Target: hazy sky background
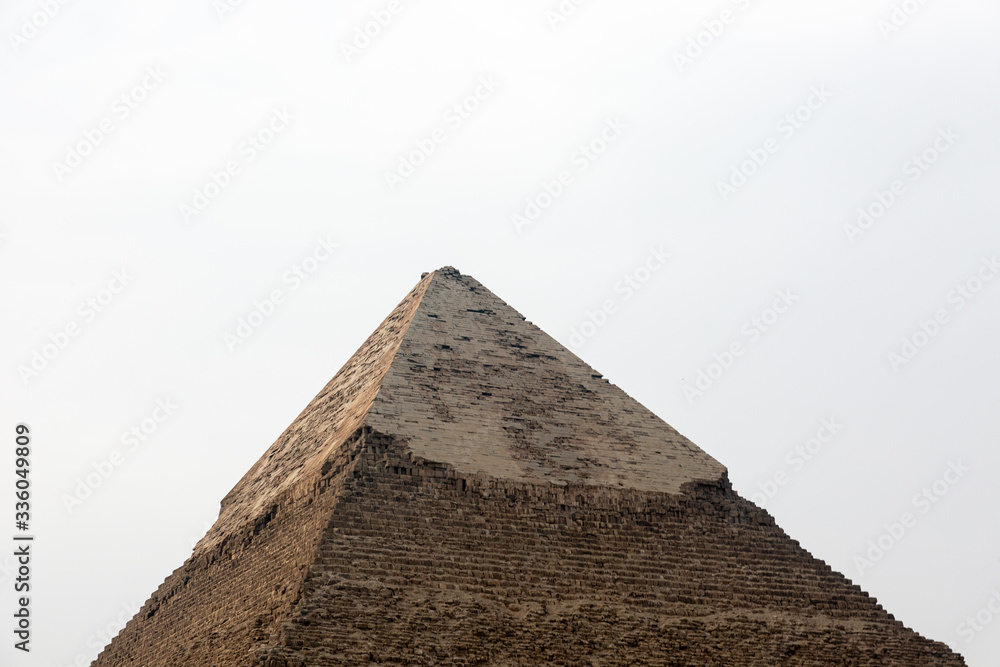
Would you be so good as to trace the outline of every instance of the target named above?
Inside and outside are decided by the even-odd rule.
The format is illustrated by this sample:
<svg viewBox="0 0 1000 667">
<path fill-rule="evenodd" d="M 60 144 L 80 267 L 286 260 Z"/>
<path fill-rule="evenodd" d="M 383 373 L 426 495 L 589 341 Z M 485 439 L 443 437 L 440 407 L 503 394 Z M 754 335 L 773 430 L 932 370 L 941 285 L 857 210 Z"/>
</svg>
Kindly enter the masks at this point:
<svg viewBox="0 0 1000 667">
<path fill-rule="evenodd" d="M 44 2 L 19 0 L 0 4 L 0 142 L 0 281 L 4 454 L 0 540 L 13 544 L 13 426 L 23 421 L 33 429 L 34 639 L 30 657 L 14 651 L 9 633 L 0 650 L 3 665 L 84 666 L 171 571 L 181 565 L 217 514 L 220 500 L 425 272 L 447 264 L 469 273 L 727 466 L 735 489 L 763 504 L 794 539 L 870 592 L 905 624 L 960 651 L 972 666 L 995 666 L 1000 641 L 1000 547 L 997 510 L 1000 295 L 998 219 L 1000 52 L 996 39 L 1000 6 L 989 0 L 909 0 L 656 2 L 635 0 L 585 2 L 563 17 L 559 2 L 388 0 L 334 4 L 314 2 Z M 14 605 L 10 556 L 0 556 L 0 615 L 9 620 Z M 349 49 L 374 16 L 392 17 L 363 48 Z M 241 318 L 261 324 L 234 345 Z M 665 264 L 649 263 L 652 251 L 671 255 Z M 859 207 L 875 213 L 859 226 Z"/>
</svg>

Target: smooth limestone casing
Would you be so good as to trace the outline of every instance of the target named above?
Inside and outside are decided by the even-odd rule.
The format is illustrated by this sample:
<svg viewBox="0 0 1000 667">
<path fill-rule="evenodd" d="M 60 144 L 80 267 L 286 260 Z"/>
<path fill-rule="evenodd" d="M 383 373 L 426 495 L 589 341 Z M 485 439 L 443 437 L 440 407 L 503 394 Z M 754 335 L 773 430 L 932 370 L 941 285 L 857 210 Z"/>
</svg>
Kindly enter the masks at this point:
<svg viewBox="0 0 1000 667">
<path fill-rule="evenodd" d="M 426 276 L 224 499 L 219 519 L 183 566 L 173 573 L 93 664 L 103 666 L 316 666 L 352 664 L 962 665 L 961 657 L 905 628 L 862 591 L 790 540 L 767 513 L 732 492 L 725 468 L 471 279 L 448 267 Z"/>
</svg>

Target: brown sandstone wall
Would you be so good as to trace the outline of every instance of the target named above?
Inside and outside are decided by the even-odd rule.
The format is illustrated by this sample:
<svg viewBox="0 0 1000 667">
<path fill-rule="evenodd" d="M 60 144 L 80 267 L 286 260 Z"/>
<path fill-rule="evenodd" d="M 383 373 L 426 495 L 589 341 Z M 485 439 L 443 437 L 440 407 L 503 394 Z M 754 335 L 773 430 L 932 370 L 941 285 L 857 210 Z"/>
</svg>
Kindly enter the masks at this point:
<svg viewBox="0 0 1000 667">
<path fill-rule="evenodd" d="M 260 666 L 272 667 L 356 664 L 625 665 L 960 665 L 965 663 L 942 645 L 925 640 L 893 619 L 871 598 L 790 540 L 764 511 L 736 496 L 727 483 L 690 486 L 686 497 L 592 487 L 530 485 L 457 475 L 452 469 L 401 457 L 391 440 L 370 433 L 356 477 L 342 493 L 299 602 L 275 647 L 262 655 Z"/>
<path fill-rule="evenodd" d="M 875 601 L 788 539 L 767 513 L 738 497 L 725 482 L 690 485 L 683 496 L 586 486 L 533 485 L 457 474 L 452 468 L 416 459 L 392 439 L 367 431 L 347 441 L 311 487 L 297 486 L 281 498 L 276 510 L 220 542 L 210 542 L 169 578 L 94 664 L 103 667 L 319 667 L 362 664 L 603 665 L 960 665 L 965 663 L 943 646 L 919 637 L 886 614 Z"/>
</svg>

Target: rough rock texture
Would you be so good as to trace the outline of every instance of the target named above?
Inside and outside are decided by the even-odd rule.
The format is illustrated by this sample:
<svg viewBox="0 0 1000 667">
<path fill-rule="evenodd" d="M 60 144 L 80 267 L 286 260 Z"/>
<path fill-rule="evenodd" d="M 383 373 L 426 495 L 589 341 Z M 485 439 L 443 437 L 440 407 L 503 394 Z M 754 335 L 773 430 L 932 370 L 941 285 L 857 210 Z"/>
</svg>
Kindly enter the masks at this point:
<svg viewBox="0 0 1000 667">
<path fill-rule="evenodd" d="M 99 666 L 294 667 L 367 664 L 536 665 L 964 665 L 964 661 L 941 644 L 926 640 L 893 619 L 873 599 L 788 538 L 769 515 L 732 491 L 725 468 L 522 317 L 473 279 L 448 267 L 427 275 L 224 499 L 219 519 L 184 564 L 167 579 L 94 664 Z"/>
</svg>

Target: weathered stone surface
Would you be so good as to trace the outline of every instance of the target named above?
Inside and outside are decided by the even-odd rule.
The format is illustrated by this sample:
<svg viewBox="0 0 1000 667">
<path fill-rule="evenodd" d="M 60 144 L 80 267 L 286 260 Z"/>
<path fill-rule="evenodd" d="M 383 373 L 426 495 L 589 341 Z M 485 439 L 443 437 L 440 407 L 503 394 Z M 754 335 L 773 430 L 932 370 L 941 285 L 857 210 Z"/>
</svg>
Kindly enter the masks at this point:
<svg viewBox="0 0 1000 667">
<path fill-rule="evenodd" d="M 287 667 L 368 664 L 536 665 L 963 665 L 961 657 L 901 626 L 869 596 L 789 539 L 767 513 L 732 492 L 725 468 L 523 318 L 474 280 L 448 267 L 427 275 L 224 499 L 219 519 L 183 566 L 171 575 L 94 664 L 102 666 Z"/>
<path fill-rule="evenodd" d="M 498 478 L 551 483 L 578 483 L 676 493 L 689 481 L 721 479 L 725 468 L 534 325 L 470 277 L 448 267 L 423 280 L 430 281 L 365 422 L 375 430 L 404 439 L 415 454 L 427 460 L 442 461 L 467 474 L 481 472 Z"/>
</svg>

